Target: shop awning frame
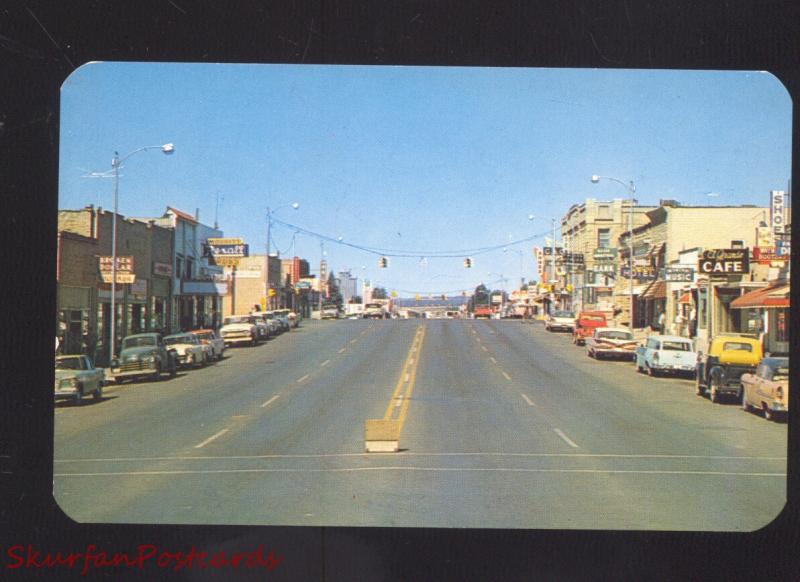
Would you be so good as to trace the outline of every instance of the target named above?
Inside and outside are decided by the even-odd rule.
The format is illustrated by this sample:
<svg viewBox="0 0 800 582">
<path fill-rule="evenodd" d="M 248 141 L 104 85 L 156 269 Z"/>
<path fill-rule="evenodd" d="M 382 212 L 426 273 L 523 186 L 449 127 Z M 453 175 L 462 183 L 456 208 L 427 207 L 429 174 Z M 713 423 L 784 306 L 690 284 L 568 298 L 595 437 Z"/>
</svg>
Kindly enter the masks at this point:
<svg viewBox="0 0 800 582">
<path fill-rule="evenodd" d="M 736 309 L 790 308 L 790 285 L 783 283 L 749 292 L 735 299 L 731 302 L 730 307 Z"/>
</svg>

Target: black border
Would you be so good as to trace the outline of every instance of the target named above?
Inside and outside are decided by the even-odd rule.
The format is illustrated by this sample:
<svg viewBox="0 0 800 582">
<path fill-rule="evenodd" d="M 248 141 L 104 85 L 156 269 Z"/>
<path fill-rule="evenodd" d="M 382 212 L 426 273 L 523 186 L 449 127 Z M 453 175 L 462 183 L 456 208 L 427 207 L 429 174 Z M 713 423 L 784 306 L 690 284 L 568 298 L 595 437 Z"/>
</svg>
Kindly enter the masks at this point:
<svg viewBox="0 0 800 582">
<path fill-rule="evenodd" d="M 514 1 L 469 2 L 453 0 L 265 2 L 254 0 L 192 2 L 188 0 L 51 2 L 37 0 L 0 7 L 0 154 L 5 283 L 2 287 L 2 423 L 0 427 L 0 454 L 7 453 L 0 478 L 0 570 L 30 579 L 33 571 L 6 571 L 6 549 L 13 544 L 33 544 L 44 550 L 81 551 L 92 542 L 102 550 L 130 551 L 140 542 L 178 549 L 194 544 L 205 549 L 249 550 L 260 543 L 285 557 L 273 573 L 217 572 L 216 577 L 301 580 L 434 579 L 613 579 L 641 577 L 711 579 L 727 577 L 794 578 L 798 573 L 797 402 L 792 401 L 789 431 L 789 505 L 774 524 L 751 534 L 518 530 L 444 530 L 434 529 L 76 525 L 62 514 L 52 499 L 53 426 L 50 358 L 55 316 L 55 244 L 58 174 L 59 87 L 73 69 L 90 60 L 201 62 L 714 69 L 767 70 L 779 77 L 792 95 L 798 95 L 800 52 L 797 3 L 760 0 L 697 3 L 686 0 Z M 140 572 L 121 569 L 105 574 L 115 578 L 168 576 L 172 578 L 206 579 L 201 571 L 166 572 L 150 569 Z M 794 115 L 792 173 L 797 182 L 798 120 Z M 798 305 L 800 286 L 792 286 L 792 305 Z M 41 574 L 76 576 L 62 569 Z M 792 353 L 796 352 L 797 333 L 791 333 Z"/>
</svg>

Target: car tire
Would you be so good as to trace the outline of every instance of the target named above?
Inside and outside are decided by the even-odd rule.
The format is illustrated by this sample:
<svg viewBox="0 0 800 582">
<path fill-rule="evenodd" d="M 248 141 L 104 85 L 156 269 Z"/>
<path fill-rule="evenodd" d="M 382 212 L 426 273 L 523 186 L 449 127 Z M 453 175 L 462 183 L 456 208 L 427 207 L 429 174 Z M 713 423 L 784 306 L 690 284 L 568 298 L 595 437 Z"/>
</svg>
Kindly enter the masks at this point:
<svg viewBox="0 0 800 582">
<path fill-rule="evenodd" d="M 80 387 L 76 394 L 74 400 L 74 405 L 77 406 L 82 406 L 84 402 L 82 390 Z"/>
<path fill-rule="evenodd" d="M 645 362 L 646 369 L 647 375 L 651 377 L 655 377 L 655 372 L 653 368 L 648 364 Z"/>
<path fill-rule="evenodd" d="M 718 403 L 720 398 L 716 382 L 713 378 L 710 382 L 709 391 L 709 398 L 710 402 L 714 403 Z"/>
<path fill-rule="evenodd" d="M 177 363 L 173 360 L 169 370 L 169 377 L 172 378 L 176 376 L 177 372 Z"/>
<path fill-rule="evenodd" d="M 152 374 L 151 379 L 152 381 L 156 381 L 160 380 L 161 374 L 161 366 L 160 362 L 157 362 L 155 372 Z"/>
<path fill-rule="evenodd" d="M 102 399 L 103 389 L 103 388 L 102 384 L 99 384 L 97 389 L 92 393 L 92 396 L 95 401 L 98 401 Z"/>
<path fill-rule="evenodd" d="M 695 394 L 698 396 L 703 397 L 705 394 L 705 390 L 700 381 L 700 377 L 696 372 L 695 385 Z"/>
<path fill-rule="evenodd" d="M 774 421 L 775 419 L 775 414 L 767 405 L 763 405 L 762 409 L 764 414 L 764 419 L 768 421 Z"/>
<path fill-rule="evenodd" d="M 741 406 L 742 410 L 746 412 L 750 412 L 754 409 L 753 408 L 746 399 L 743 394 Z"/>
</svg>

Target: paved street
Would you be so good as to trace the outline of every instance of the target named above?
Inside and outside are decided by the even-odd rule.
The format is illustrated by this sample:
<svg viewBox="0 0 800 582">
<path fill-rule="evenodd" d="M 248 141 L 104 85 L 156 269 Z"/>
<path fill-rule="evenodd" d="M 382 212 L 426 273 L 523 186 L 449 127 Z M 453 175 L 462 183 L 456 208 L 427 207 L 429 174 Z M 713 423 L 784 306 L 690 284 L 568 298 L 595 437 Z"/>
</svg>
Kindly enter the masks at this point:
<svg viewBox="0 0 800 582">
<path fill-rule="evenodd" d="M 736 404 L 713 404 L 694 395 L 693 381 L 638 375 L 630 362 L 596 362 L 572 344 L 568 334 L 548 334 L 540 324 L 511 320 L 409 320 L 304 321 L 301 327 L 253 348 L 228 349 L 224 361 L 159 382 L 109 386 L 102 401 L 77 406 L 58 403 L 55 414 L 55 498 L 67 514 L 78 522 L 529 528 L 568 528 L 751 531 L 763 527 L 779 513 L 785 501 L 787 426 L 741 410 Z M 399 453 L 364 453 L 364 421 L 392 413 L 395 406 L 403 420 Z"/>
</svg>

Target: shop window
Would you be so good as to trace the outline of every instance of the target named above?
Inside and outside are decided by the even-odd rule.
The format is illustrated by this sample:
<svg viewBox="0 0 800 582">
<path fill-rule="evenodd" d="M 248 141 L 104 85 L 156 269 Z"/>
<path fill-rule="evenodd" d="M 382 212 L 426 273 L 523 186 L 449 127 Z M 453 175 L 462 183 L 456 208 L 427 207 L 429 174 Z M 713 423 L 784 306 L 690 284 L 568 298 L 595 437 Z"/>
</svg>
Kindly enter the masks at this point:
<svg viewBox="0 0 800 582">
<path fill-rule="evenodd" d="M 776 321 L 775 340 L 781 342 L 789 342 L 789 322 L 788 324 L 789 313 L 787 309 L 778 309 L 776 315 Z"/>
</svg>

